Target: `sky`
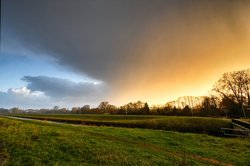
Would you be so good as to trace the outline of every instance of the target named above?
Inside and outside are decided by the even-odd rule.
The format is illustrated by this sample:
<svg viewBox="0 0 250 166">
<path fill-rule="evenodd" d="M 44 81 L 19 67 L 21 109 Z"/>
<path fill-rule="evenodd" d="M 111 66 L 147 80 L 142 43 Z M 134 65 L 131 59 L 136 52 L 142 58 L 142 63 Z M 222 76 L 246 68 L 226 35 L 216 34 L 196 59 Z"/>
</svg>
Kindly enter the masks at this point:
<svg viewBox="0 0 250 166">
<path fill-rule="evenodd" d="M 0 67 L 0 107 L 10 108 L 16 106 L 22 108 L 51 108 L 56 105 L 67 108 L 89 104 L 96 107 L 101 101 L 108 101 L 112 104 L 121 105 L 138 100 L 145 101 L 151 104 L 163 104 L 180 96 L 201 96 L 209 94 L 213 85 L 223 73 L 238 70 L 250 68 L 250 1 L 244 0 L 221 0 L 217 1 L 203 0 L 103 0 L 1 0 L 1 44 Z"/>
</svg>

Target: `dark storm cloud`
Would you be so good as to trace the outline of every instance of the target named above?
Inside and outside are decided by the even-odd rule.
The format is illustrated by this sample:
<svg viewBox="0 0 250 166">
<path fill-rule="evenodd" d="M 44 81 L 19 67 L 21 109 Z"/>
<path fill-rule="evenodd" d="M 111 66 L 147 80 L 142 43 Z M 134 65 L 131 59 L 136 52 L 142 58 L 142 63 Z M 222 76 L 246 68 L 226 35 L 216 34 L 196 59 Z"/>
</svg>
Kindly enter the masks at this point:
<svg viewBox="0 0 250 166">
<path fill-rule="evenodd" d="M 86 73 L 95 78 L 112 82 L 114 76 L 122 75 L 127 72 L 127 66 L 140 65 L 144 56 L 134 52 L 137 47 L 144 47 L 143 43 L 136 41 L 147 32 L 147 29 L 153 25 L 157 19 L 163 17 L 162 21 L 166 22 L 171 29 L 174 20 L 181 15 L 178 10 L 184 10 L 185 5 L 191 5 L 183 1 L 173 1 L 159 0 L 155 1 L 149 0 L 104 0 L 106 1 L 98 0 L 51 0 L 2 0 L 2 23 L 3 45 L 8 44 L 4 47 L 10 47 L 21 46 L 38 54 L 47 54 L 55 57 L 59 59 L 60 63 L 72 67 L 78 71 Z M 170 16 L 166 15 L 168 12 Z"/>
<path fill-rule="evenodd" d="M 22 78 L 22 80 L 28 82 L 27 88 L 31 90 L 32 91 L 38 91 L 42 92 L 47 96 L 53 97 L 56 98 L 70 97 L 72 96 L 86 98 L 92 98 L 93 96 L 97 96 L 105 92 L 105 86 L 101 83 L 97 84 L 97 83 L 82 82 L 78 82 L 78 83 L 65 79 L 52 77 L 42 76 L 35 76 L 37 77 L 30 76 L 26 76 Z"/>
<path fill-rule="evenodd" d="M 95 78 L 107 80 L 111 77 L 110 72 L 115 72 L 114 68 L 118 68 L 124 61 L 128 55 L 128 45 L 133 45 L 134 38 L 142 32 L 146 22 L 153 16 L 155 11 L 159 11 L 163 10 L 161 6 L 162 1 L 152 3 L 145 0 L 146 6 L 142 5 L 140 1 L 119 1 L 114 0 L 102 1 L 84 0 L 86 1 L 78 0 L 71 1 L 69 0 L 36 0 L 12 1 L 3 1 L 3 40 L 9 40 L 3 43 L 8 44 L 10 39 L 20 41 L 24 47 L 37 53 L 48 54 L 59 59 L 62 64 L 68 65 Z"/>
</svg>

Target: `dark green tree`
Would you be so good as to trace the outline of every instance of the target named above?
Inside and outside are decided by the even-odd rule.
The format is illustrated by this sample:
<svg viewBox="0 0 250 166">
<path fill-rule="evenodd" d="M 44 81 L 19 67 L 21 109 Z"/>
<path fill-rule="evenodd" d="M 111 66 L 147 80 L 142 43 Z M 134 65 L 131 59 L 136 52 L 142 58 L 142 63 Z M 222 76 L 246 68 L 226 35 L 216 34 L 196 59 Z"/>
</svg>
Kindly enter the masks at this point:
<svg viewBox="0 0 250 166">
<path fill-rule="evenodd" d="M 143 110 L 143 114 L 149 115 L 150 114 L 150 110 L 148 105 L 147 102 L 144 104 Z"/>
</svg>

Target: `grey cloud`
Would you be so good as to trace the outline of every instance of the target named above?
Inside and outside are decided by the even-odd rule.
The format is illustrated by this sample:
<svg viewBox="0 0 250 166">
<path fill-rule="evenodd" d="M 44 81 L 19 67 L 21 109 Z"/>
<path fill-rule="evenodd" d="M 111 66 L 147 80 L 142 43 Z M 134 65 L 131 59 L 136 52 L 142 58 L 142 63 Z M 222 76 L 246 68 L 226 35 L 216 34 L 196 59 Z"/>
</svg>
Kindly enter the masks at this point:
<svg viewBox="0 0 250 166">
<path fill-rule="evenodd" d="M 25 76 L 21 79 L 29 84 L 26 87 L 32 91 L 40 91 L 45 93 L 45 95 L 55 98 L 76 97 L 87 98 L 91 98 L 96 95 L 100 96 L 104 96 L 106 92 L 106 86 L 102 83 L 96 84 L 98 83 L 86 82 L 78 82 L 78 83 L 71 81 L 67 79 L 58 78 L 54 77 L 40 76 L 32 77 L 34 76 Z"/>
<path fill-rule="evenodd" d="M 242 1 L 232 1 L 224 0 L 217 2 L 193 0 L 179 0 L 175 1 L 169 0 L 158 0 L 154 1 L 150 0 L 104 0 L 106 1 L 98 0 L 39 0 L 2 0 L 2 36 L 4 48 L 12 47 L 10 40 L 19 41 L 23 47 L 38 54 L 48 54 L 57 58 L 60 63 L 97 79 L 106 81 L 111 83 L 115 80 L 117 76 L 124 75 L 120 79 L 126 78 L 127 71 L 136 78 L 138 72 L 134 70 L 134 75 L 128 68 L 134 69 L 143 65 L 142 60 L 147 58 L 143 50 L 147 49 L 148 45 L 143 45 L 143 37 L 150 35 L 146 40 L 156 41 L 160 38 L 166 38 L 161 42 L 165 42 L 162 47 L 173 47 L 173 45 L 180 45 L 180 42 L 175 41 L 179 33 L 187 33 L 195 27 L 207 26 L 211 25 L 215 22 L 225 22 L 234 26 L 241 27 L 238 23 L 237 9 L 241 9 L 243 5 L 248 6 L 250 2 Z M 153 55 L 160 61 L 170 61 L 178 62 L 180 54 L 171 52 L 164 55 L 157 54 Z M 151 36 L 150 28 L 154 27 L 155 23 L 159 28 L 159 34 Z M 163 25 L 158 25 L 159 21 Z M 230 17 L 228 21 L 227 17 Z"/>
<path fill-rule="evenodd" d="M 186 20 L 193 7 L 199 1 L 173 1 L 159 0 L 155 1 L 149 0 L 104 0 L 106 1 L 98 0 L 52 0 L 2 0 L 3 9 L 2 14 L 2 25 L 3 43 L 8 44 L 7 40 L 11 39 L 20 41 L 26 49 L 30 49 L 36 53 L 44 53 L 55 57 L 64 65 L 71 67 L 76 70 L 87 74 L 97 79 L 108 81 L 111 83 L 116 79 L 116 76 L 125 75 L 127 71 L 132 68 L 134 69 L 141 65 L 142 61 L 146 58 L 143 51 L 148 46 L 143 44 L 144 40 L 157 40 L 158 35 L 163 36 L 167 38 L 166 45 L 175 40 L 175 36 L 171 35 L 182 25 L 197 20 Z M 158 24 L 159 20 L 166 25 L 165 30 L 166 34 L 162 32 L 157 32 L 161 34 L 151 34 L 150 29 L 154 24 Z M 213 8 L 215 10 L 219 9 L 223 4 L 218 3 L 218 6 Z M 197 6 L 201 9 L 206 8 L 207 0 L 205 5 Z M 144 39 L 148 35 L 153 37 L 153 39 Z M 164 55 L 166 58 L 158 57 L 166 61 L 169 56 Z M 171 56 L 172 60 L 175 57 Z"/>
<path fill-rule="evenodd" d="M 111 0 L 105 1 L 97 1 L 89 0 L 85 1 L 77 0 L 72 1 L 68 0 L 40 1 L 24 0 L 26 1 L 3 1 L 3 24 L 2 28 L 3 32 L 3 40 L 11 39 L 18 40 L 26 47 L 37 53 L 45 53 L 57 57 L 62 64 L 70 66 L 79 71 L 84 72 L 97 79 L 108 80 L 113 76 L 109 75 L 111 71 L 116 72 L 113 68 L 117 69 L 122 63 L 126 62 L 126 53 L 128 57 L 128 45 L 132 44 L 135 36 L 138 36 L 145 25 L 146 20 L 148 20 L 156 9 L 161 6 L 146 2 L 150 4 L 142 7 L 140 1 L 115 1 Z M 3 42 L 8 44 L 9 42 Z"/>
<path fill-rule="evenodd" d="M 89 104 L 92 106 L 94 106 L 106 98 L 108 87 L 104 83 L 100 83 L 96 84 L 97 83 L 83 82 L 75 82 L 65 79 L 53 77 L 41 76 L 26 76 L 21 79 L 28 83 L 27 87 L 15 88 L 11 88 L 6 92 L 0 92 L 0 107 L 4 107 L 9 108 L 17 106 L 21 106 L 23 108 L 52 108 L 55 104 L 61 107 L 65 107 L 69 108 L 75 106 L 81 106 L 85 104 Z"/>
</svg>

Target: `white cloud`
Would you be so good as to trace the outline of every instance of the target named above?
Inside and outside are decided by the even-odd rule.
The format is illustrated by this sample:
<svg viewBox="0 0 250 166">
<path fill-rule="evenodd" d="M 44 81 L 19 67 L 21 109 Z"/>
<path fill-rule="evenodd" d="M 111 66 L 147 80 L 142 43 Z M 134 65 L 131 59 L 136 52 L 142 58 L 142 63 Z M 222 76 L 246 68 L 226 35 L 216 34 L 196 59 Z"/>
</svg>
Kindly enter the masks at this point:
<svg viewBox="0 0 250 166">
<path fill-rule="evenodd" d="M 0 107 L 9 108 L 13 107 L 28 108 L 35 108 L 48 107 L 52 107 L 53 105 L 54 104 L 50 102 L 51 100 L 52 99 L 48 96 L 44 95 L 44 93 L 39 91 L 35 91 L 33 92 L 29 89 L 26 87 L 22 87 L 18 88 L 11 88 L 6 92 L 0 92 Z"/>
<path fill-rule="evenodd" d="M 39 91 L 32 91 L 26 87 L 23 87 L 19 88 L 10 88 L 8 91 L 9 94 L 12 94 L 18 96 L 33 97 L 45 97 L 43 92 Z"/>
</svg>

